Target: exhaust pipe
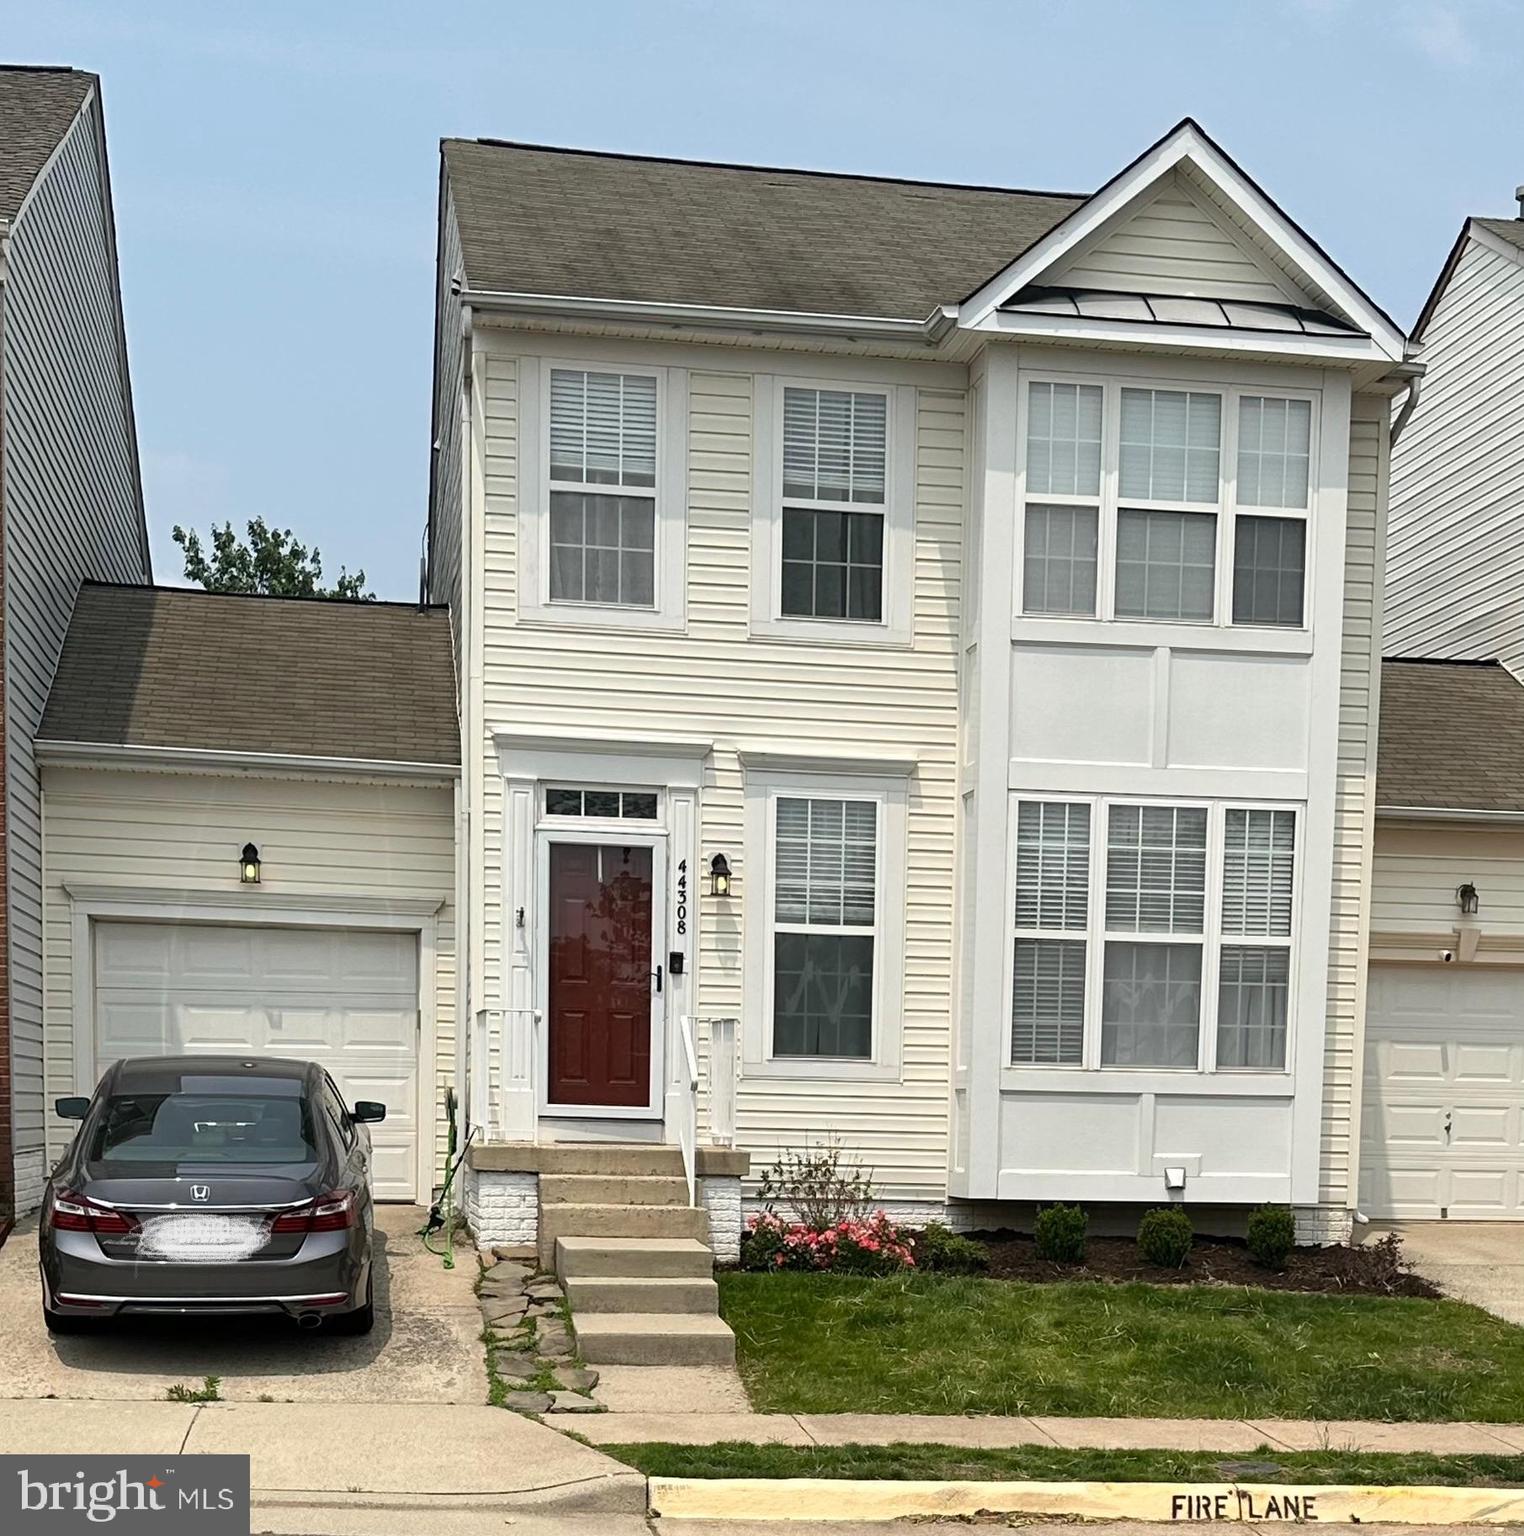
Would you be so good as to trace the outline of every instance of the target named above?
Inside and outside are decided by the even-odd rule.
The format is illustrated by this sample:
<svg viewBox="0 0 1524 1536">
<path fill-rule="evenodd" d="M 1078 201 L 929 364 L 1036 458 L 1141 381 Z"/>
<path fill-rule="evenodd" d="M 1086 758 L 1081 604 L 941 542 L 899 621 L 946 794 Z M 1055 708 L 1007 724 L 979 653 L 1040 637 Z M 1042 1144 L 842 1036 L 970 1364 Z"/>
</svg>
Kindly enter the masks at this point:
<svg viewBox="0 0 1524 1536">
<path fill-rule="evenodd" d="M 321 1314 L 313 1311 L 307 1311 L 299 1314 L 296 1319 L 297 1325 L 304 1330 L 316 1330 L 322 1326 L 323 1319 Z"/>
</svg>

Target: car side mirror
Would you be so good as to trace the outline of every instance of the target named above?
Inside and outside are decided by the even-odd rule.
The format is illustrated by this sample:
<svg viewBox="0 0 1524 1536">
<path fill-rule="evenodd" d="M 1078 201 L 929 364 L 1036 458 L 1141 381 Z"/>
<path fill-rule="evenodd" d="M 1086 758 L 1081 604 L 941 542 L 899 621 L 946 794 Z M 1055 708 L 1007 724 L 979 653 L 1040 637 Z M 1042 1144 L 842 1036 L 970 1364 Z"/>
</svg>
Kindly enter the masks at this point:
<svg viewBox="0 0 1524 1536">
<path fill-rule="evenodd" d="M 384 1120 L 387 1112 L 385 1104 L 373 1101 L 356 1101 L 352 1108 L 351 1119 L 357 1123 L 376 1123 Z"/>
<path fill-rule="evenodd" d="M 55 1099 L 55 1111 L 60 1118 L 72 1120 L 83 1120 L 87 1115 L 91 1099 L 84 1096 L 67 1096 Z"/>
</svg>

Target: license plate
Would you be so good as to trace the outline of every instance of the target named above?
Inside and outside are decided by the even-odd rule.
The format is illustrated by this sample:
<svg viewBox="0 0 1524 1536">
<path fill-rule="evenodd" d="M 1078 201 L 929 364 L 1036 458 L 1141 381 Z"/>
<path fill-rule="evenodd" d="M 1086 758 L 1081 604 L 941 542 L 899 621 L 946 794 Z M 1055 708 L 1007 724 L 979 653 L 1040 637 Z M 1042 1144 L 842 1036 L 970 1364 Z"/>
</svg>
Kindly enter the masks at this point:
<svg viewBox="0 0 1524 1536">
<path fill-rule="evenodd" d="M 170 1213 L 153 1217 L 143 1223 L 137 1251 L 140 1258 L 187 1263 L 235 1262 L 252 1256 L 264 1246 L 266 1239 L 265 1224 L 259 1217 L 205 1212 L 201 1213 Z"/>
</svg>

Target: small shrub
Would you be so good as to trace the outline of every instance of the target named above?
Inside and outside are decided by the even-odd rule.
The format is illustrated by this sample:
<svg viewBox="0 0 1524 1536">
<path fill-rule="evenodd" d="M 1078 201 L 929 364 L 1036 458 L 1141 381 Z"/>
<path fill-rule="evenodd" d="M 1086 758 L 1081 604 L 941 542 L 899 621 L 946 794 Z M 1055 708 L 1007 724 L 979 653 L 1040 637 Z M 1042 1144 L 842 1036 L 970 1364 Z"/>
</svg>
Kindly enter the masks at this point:
<svg viewBox="0 0 1524 1536">
<path fill-rule="evenodd" d="M 1266 1204 L 1255 1209 L 1249 1216 L 1246 1233 L 1246 1245 L 1253 1259 L 1263 1266 L 1274 1269 L 1282 1269 L 1295 1245 L 1295 1226 L 1293 1214 L 1288 1207 Z"/>
<path fill-rule="evenodd" d="M 805 1270 L 867 1275 L 889 1275 L 917 1266 L 909 1241 L 880 1210 L 864 1220 L 845 1220 L 817 1230 L 802 1223 L 786 1223 L 774 1213 L 766 1212 L 753 1217 L 741 1253 L 741 1267 L 751 1270 Z"/>
<path fill-rule="evenodd" d="M 784 1151 L 775 1163 L 764 1171 L 758 1192 L 769 1214 L 774 1214 L 780 1204 L 793 1221 L 818 1232 L 847 1221 L 862 1221 L 869 1216 L 875 1199 L 871 1171 L 847 1160 L 838 1142 L 829 1141 L 818 1147 Z"/>
<path fill-rule="evenodd" d="M 1189 1254 L 1193 1238 L 1192 1225 L 1185 1211 L 1178 1207 L 1155 1208 L 1145 1212 L 1139 1223 L 1137 1241 L 1140 1254 L 1146 1263 L 1162 1268 L 1182 1268 Z"/>
<path fill-rule="evenodd" d="M 197 1404 L 220 1401 L 220 1376 L 209 1375 L 204 1377 L 200 1387 L 179 1383 L 173 1384 L 166 1389 L 165 1395 L 166 1401 Z"/>
<path fill-rule="evenodd" d="M 1084 1262 L 1089 1215 L 1078 1205 L 1053 1204 L 1040 1209 L 1035 1220 L 1034 1231 L 1036 1253 L 1039 1258 L 1063 1264 L 1076 1264 Z"/>
<path fill-rule="evenodd" d="M 1398 1293 L 1406 1289 L 1405 1283 L 1411 1278 L 1411 1267 L 1403 1255 L 1401 1237 L 1394 1232 L 1376 1241 L 1357 1244 L 1348 1249 L 1348 1274 L 1351 1281 L 1362 1289 Z"/>
<path fill-rule="evenodd" d="M 923 1271 L 954 1274 L 969 1274 L 986 1270 L 990 1263 L 988 1250 L 979 1242 L 954 1233 L 942 1223 L 930 1223 L 914 1241 L 915 1266 Z"/>
</svg>

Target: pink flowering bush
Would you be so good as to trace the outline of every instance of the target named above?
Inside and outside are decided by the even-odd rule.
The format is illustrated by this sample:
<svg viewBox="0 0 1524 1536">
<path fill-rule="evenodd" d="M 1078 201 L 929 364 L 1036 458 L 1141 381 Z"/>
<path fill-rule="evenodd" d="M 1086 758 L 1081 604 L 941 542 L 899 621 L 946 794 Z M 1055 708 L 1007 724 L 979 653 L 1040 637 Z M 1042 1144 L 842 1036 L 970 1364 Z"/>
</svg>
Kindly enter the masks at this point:
<svg viewBox="0 0 1524 1536">
<path fill-rule="evenodd" d="M 788 1223 L 771 1211 L 752 1216 L 741 1254 L 742 1267 L 751 1270 L 800 1270 L 872 1275 L 888 1275 L 916 1267 L 912 1239 L 900 1231 L 881 1209 L 860 1218 L 844 1218 L 818 1228 L 802 1222 Z"/>
</svg>

